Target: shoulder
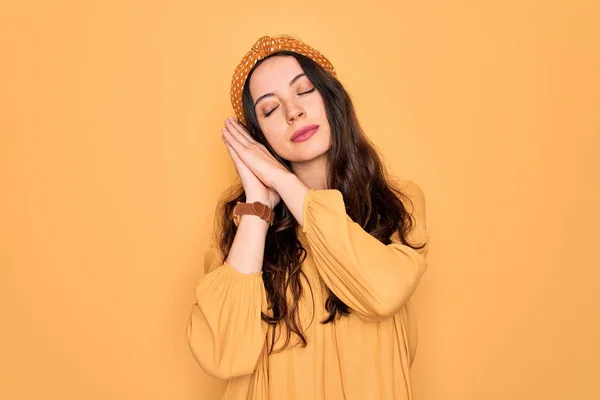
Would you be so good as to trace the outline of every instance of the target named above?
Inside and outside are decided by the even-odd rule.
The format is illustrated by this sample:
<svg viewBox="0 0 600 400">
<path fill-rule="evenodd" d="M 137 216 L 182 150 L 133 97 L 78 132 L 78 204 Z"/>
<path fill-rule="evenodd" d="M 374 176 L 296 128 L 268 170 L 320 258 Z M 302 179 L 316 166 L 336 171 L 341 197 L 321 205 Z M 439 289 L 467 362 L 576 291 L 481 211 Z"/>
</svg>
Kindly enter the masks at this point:
<svg viewBox="0 0 600 400">
<path fill-rule="evenodd" d="M 424 193 L 422 189 L 418 184 L 413 181 L 401 180 L 403 181 L 399 181 L 399 186 L 402 192 L 413 201 L 415 200 L 419 202 L 424 202 L 425 198 Z"/>
<path fill-rule="evenodd" d="M 424 193 L 419 185 L 412 181 L 399 181 L 399 188 L 403 195 L 402 201 L 406 208 L 413 218 L 414 224 L 412 230 L 409 232 L 408 237 L 409 242 L 419 245 L 423 244 L 425 246 L 417 251 L 426 256 L 428 251 L 429 239 L 426 224 L 426 206 Z"/>
<path fill-rule="evenodd" d="M 420 186 L 413 181 L 399 181 L 399 188 L 404 195 L 410 200 L 408 201 L 403 201 L 408 210 L 418 222 L 425 226 L 426 214 L 426 204 L 424 192 Z"/>
<path fill-rule="evenodd" d="M 205 251 L 204 256 L 203 265 L 204 263 L 204 273 L 207 274 L 211 272 L 220 266 L 224 263 L 224 257 L 222 252 L 220 248 L 217 244 L 215 240 L 211 240 Z"/>
</svg>

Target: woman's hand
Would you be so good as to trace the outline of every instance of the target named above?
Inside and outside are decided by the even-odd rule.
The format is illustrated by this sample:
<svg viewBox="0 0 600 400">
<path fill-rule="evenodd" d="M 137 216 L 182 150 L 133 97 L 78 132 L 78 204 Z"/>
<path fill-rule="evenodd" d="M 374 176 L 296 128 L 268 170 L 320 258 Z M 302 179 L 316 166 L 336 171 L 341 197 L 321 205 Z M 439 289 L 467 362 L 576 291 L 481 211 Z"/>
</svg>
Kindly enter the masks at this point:
<svg viewBox="0 0 600 400">
<path fill-rule="evenodd" d="M 274 189 L 274 183 L 276 179 L 289 171 L 274 158 L 263 145 L 255 141 L 244 128 L 230 117 L 225 122 L 225 126 L 222 131 L 222 136 L 229 154 L 241 179 L 246 196 L 246 202 L 260 201 L 266 203 L 272 208 L 276 206 L 281 199 L 279 195 Z"/>
</svg>

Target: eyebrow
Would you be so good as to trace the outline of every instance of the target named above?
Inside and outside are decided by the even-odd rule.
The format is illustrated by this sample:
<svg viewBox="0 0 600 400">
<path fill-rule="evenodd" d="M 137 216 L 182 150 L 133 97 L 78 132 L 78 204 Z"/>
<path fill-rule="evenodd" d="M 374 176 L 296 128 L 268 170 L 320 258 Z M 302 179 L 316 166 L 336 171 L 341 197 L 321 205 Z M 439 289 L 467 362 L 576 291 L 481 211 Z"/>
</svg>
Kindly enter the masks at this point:
<svg viewBox="0 0 600 400">
<path fill-rule="evenodd" d="M 254 104 L 255 108 L 259 102 L 265 98 L 272 96 L 276 95 L 275 94 L 271 92 L 272 93 L 267 93 L 259 97 Z M 305 73 L 301 73 L 295 77 L 290 81 L 289 86 L 292 86 L 297 80 L 306 75 Z"/>
</svg>

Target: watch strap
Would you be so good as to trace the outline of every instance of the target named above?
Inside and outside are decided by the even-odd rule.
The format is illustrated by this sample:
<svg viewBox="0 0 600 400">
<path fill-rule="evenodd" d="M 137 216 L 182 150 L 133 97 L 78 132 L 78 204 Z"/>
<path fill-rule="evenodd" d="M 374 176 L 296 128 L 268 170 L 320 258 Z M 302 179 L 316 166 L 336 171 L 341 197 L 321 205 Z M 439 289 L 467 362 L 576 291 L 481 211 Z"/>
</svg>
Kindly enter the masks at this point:
<svg viewBox="0 0 600 400">
<path fill-rule="evenodd" d="M 234 208 L 233 213 L 233 219 L 236 226 L 239 226 L 239 222 L 242 215 L 255 215 L 266 221 L 270 225 L 272 225 L 274 218 L 274 212 L 270 207 L 265 204 L 260 202 L 246 203 L 238 202 Z"/>
</svg>

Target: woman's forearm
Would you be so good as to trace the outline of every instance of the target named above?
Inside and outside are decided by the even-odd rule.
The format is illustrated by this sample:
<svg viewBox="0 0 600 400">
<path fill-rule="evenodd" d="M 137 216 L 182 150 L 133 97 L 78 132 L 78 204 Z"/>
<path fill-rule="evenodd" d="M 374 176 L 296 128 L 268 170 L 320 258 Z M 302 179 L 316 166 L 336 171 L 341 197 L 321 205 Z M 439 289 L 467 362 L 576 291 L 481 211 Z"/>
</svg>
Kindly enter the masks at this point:
<svg viewBox="0 0 600 400">
<path fill-rule="evenodd" d="M 260 272 L 262 269 L 266 234 L 268 229 L 268 223 L 264 221 L 257 216 L 251 215 L 245 215 L 241 217 L 238 229 L 228 256 L 225 261 L 238 271 L 247 274 Z M 306 195 L 309 189 L 297 176 L 291 173 L 284 173 L 276 181 L 276 190 L 291 212 L 300 224 L 303 225 L 303 206 Z M 254 199 L 247 199 L 248 202 L 257 201 Z"/>
<path fill-rule="evenodd" d="M 253 215 L 243 215 L 241 219 L 228 256 L 225 261 L 235 269 L 240 272 L 246 274 L 256 273 L 262 271 L 265 244 L 265 240 L 268 228 L 268 223 L 257 216 Z"/>
<path fill-rule="evenodd" d="M 304 223 L 303 216 L 303 207 L 306 196 L 309 191 L 309 187 L 304 184 L 294 173 L 283 173 L 275 182 L 275 189 L 290 211 L 302 227 Z"/>
</svg>

